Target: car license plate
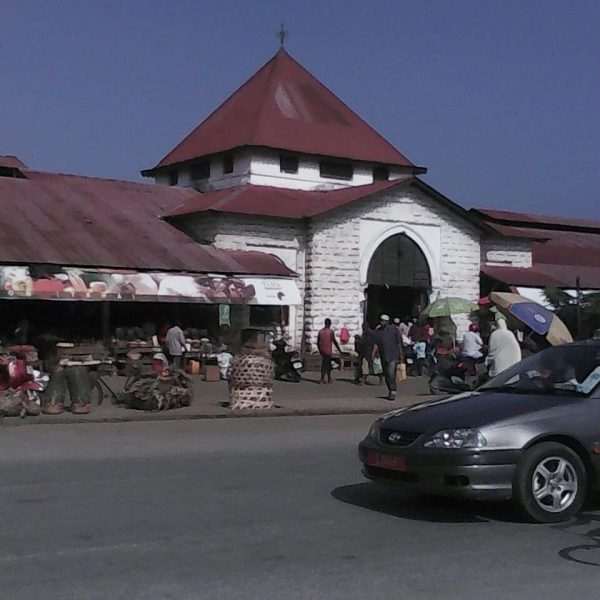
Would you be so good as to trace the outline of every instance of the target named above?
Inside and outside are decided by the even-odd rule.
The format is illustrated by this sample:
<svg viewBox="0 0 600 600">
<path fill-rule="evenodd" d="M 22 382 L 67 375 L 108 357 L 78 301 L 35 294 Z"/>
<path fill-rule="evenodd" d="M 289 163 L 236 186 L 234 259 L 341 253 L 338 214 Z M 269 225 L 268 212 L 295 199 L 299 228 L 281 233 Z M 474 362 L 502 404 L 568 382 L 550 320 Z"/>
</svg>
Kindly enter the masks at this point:
<svg viewBox="0 0 600 600">
<path fill-rule="evenodd" d="M 400 455 L 381 454 L 370 450 L 367 455 L 366 465 L 387 469 L 401 471 L 406 471 L 406 460 L 404 456 Z"/>
</svg>

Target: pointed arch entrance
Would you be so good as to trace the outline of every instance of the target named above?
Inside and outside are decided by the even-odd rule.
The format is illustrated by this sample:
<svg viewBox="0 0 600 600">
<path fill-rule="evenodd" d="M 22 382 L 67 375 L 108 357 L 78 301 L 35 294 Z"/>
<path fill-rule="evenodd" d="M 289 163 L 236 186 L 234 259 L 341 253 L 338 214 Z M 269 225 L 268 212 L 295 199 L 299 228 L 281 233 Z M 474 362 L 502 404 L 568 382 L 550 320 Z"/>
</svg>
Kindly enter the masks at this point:
<svg viewBox="0 0 600 600">
<path fill-rule="evenodd" d="M 368 323 L 372 326 L 377 322 L 380 315 L 385 312 L 392 318 L 416 317 L 427 305 L 432 283 L 430 270 L 426 256 L 418 245 L 404 233 L 399 233 L 384 240 L 375 251 L 369 262 L 366 281 L 366 316 Z"/>
</svg>

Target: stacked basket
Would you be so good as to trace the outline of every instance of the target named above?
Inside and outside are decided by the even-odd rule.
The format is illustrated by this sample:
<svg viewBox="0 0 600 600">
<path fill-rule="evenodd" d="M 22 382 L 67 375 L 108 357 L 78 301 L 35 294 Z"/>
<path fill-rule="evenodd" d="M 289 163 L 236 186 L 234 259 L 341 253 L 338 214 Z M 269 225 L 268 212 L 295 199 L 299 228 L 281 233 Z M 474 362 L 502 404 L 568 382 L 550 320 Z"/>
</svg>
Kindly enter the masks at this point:
<svg viewBox="0 0 600 600">
<path fill-rule="evenodd" d="M 237 355 L 232 361 L 228 373 L 230 396 L 230 409 L 258 409 L 271 408 L 273 404 L 272 395 L 275 370 L 275 365 L 269 357 L 258 354 Z"/>
</svg>

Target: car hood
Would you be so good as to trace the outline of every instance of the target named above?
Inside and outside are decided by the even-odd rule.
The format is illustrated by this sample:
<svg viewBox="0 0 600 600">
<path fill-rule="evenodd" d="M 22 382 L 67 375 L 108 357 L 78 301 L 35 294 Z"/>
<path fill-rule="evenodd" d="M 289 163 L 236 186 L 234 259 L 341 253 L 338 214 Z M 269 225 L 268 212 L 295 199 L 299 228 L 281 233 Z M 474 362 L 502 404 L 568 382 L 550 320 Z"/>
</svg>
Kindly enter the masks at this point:
<svg viewBox="0 0 600 600">
<path fill-rule="evenodd" d="M 437 399 L 400 409 L 384 415 L 384 426 L 404 431 L 423 433 L 434 433 L 442 429 L 465 427 L 477 428 L 517 418 L 551 410 L 555 408 L 579 403 L 580 399 L 575 397 L 488 392 L 469 392 L 441 399 Z"/>
</svg>

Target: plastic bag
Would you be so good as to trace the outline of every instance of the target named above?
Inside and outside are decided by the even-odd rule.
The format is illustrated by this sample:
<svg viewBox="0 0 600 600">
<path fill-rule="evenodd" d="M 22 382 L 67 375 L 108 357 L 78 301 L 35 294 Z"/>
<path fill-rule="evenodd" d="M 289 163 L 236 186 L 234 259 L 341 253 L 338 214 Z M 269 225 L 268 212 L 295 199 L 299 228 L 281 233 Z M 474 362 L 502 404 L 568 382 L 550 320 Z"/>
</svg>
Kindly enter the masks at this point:
<svg viewBox="0 0 600 600">
<path fill-rule="evenodd" d="M 376 375 L 380 375 L 384 372 L 383 371 L 382 363 L 380 358 L 374 358 L 372 362 L 373 368 L 373 374 Z"/>
</svg>

